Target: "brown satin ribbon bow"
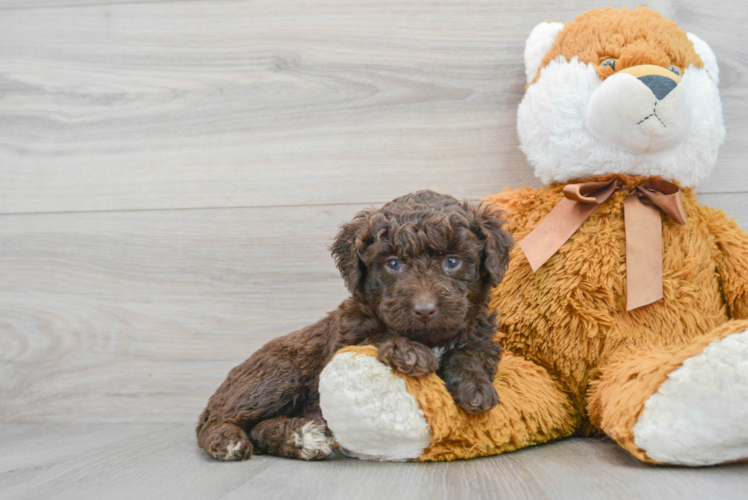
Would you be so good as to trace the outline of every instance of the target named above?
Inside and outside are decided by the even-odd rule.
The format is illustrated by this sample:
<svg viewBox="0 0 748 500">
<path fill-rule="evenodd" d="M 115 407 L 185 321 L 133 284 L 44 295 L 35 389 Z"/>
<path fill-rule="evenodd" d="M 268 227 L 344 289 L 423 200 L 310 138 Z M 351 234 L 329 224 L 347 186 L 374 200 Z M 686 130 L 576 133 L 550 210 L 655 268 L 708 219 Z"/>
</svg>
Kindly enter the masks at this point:
<svg viewBox="0 0 748 500">
<path fill-rule="evenodd" d="M 662 257 L 662 231 L 660 210 L 682 225 L 688 224 L 678 185 L 662 180 L 648 180 L 636 186 L 624 200 L 624 216 L 626 240 L 627 289 L 627 311 L 653 303 L 663 298 Z M 618 179 L 607 182 L 589 182 L 564 186 L 564 197 L 532 232 L 519 243 L 527 258 L 533 271 L 537 271 L 576 231 L 594 211 L 622 186 Z"/>
</svg>

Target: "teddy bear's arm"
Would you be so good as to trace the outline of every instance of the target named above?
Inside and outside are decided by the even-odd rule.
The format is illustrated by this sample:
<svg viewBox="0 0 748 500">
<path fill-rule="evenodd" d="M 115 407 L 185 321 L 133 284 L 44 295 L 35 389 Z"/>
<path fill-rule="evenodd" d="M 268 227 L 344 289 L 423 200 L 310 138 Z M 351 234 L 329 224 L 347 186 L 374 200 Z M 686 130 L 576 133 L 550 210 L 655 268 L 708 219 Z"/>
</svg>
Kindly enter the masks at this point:
<svg viewBox="0 0 748 500">
<path fill-rule="evenodd" d="M 460 410 L 438 374 L 430 374 L 423 377 L 412 377 L 393 371 L 377 360 L 377 349 L 373 346 L 348 346 L 339 351 L 323 370 L 319 380 L 320 406 L 328 425 L 342 449 L 350 455 L 373 460 L 401 460 L 436 461 L 460 459 L 489 455 L 510 451 L 570 435 L 580 426 L 581 414 L 570 397 L 550 373 L 542 367 L 520 356 L 505 352 L 494 377 L 494 386 L 501 402 L 486 413 L 473 414 Z"/>
<path fill-rule="evenodd" d="M 706 213 L 710 231 L 715 239 L 717 250 L 715 258 L 723 293 L 730 317 L 736 319 L 743 319 L 748 318 L 748 235 L 738 224 L 735 220 L 729 220 L 726 214 L 718 209 L 708 208 Z"/>
</svg>

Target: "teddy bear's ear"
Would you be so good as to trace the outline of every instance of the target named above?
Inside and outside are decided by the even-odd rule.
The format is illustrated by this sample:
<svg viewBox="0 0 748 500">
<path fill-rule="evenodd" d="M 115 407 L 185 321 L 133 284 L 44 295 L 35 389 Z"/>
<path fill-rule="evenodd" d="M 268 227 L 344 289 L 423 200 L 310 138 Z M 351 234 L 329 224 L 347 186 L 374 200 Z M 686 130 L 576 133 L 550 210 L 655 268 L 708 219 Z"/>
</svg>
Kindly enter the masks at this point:
<svg viewBox="0 0 748 500">
<path fill-rule="evenodd" d="M 692 43 L 696 52 L 700 56 L 705 68 L 714 82 L 718 85 L 719 83 L 719 68 L 715 54 L 707 43 L 692 33 L 687 33 L 687 36 Z"/>
<path fill-rule="evenodd" d="M 530 84 L 535 78 L 542 63 L 543 59 L 550 49 L 554 42 L 556 36 L 563 27 L 564 23 L 552 22 L 544 22 L 537 25 L 531 32 L 526 42 L 524 56 L 527 84 Z"/>
</svg>

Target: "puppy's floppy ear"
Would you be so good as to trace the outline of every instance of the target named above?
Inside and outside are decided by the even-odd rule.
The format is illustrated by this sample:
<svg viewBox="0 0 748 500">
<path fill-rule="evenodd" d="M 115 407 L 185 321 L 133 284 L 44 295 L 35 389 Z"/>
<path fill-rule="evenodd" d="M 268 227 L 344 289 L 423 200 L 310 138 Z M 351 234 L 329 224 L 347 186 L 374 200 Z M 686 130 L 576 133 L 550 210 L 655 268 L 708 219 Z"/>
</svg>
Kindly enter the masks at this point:
<svg viewBox="0 0 748 500">
<path fill-rule="evenodd" d="M 502 212 L 486 203 L 466 203 L 466 208 L 473 216 L 470 226 L 471 230 L 478 238 L 481 243 L 481 275 L 483 280 L 492 286 L 498 285 L 501 281 L 508 266 L 510 252 L 514 244 L 512 236 L 502 227 L 504 222 L 501 218 Z"/>
<path fill-rule="evenodd" d="M 366 274 L 366 266 L 360 257 L 361 253 L 371 242 L 372 237 L 369 231 L 368 221 L 371 215 L 371 210 L 363 210 L 358 213 L 351 222 L 342 225 L 330 249 L 331 253 L 349 291 L 356 296 L 360 293 L 362 284 Z"/>
</svg>

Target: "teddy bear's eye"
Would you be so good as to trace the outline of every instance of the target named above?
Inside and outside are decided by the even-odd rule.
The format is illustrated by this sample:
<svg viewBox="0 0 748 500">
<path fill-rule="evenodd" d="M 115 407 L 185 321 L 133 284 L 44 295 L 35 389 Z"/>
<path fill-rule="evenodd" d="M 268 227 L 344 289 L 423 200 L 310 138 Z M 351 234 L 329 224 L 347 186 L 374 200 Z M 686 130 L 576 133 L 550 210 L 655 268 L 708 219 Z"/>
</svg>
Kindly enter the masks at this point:
<svg viewBox="0 0 748 500">
<path fill-rule="evenodd" d="M 669 68 L 670 71 L 674 73 L 678 76 L 681 76 L 681 71 L 678 67 L 671 65 Z"/>
<path fill-rule="evenodd" d="M 616 67 L 616 59 L 611 58 L 604 60 L 601 64 L 601 66 L 605 67 L 606 66 L 611 68 L 611 70 L 615 71 Z"/>
</svg>

